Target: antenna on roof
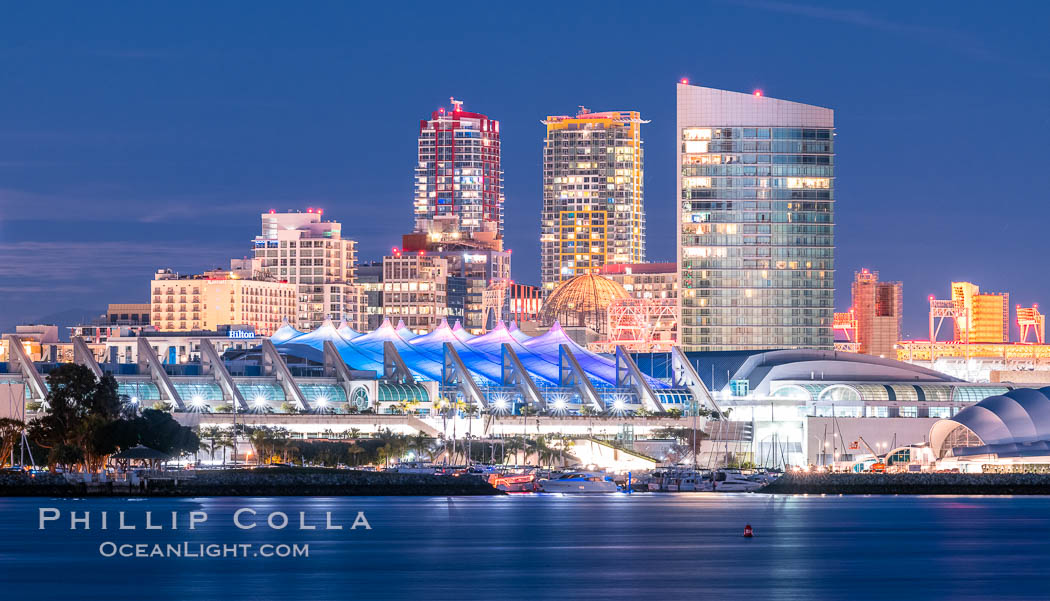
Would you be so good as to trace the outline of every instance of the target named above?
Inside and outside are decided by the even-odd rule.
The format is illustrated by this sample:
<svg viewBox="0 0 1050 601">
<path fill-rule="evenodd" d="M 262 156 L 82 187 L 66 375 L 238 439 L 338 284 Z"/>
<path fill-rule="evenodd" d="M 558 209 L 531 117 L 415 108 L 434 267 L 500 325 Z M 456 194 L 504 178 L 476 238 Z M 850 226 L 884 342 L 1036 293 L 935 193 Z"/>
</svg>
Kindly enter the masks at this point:
<svg viewBox="0 0 1050 601">
<path fill-rule="evenodd" d="M 457 101 L 454 97 L 450 97 L 450 101 L 453 107 L 454 112 L 461 112 L 462 110 L 463 101 Z"/>
<path fill-rule="evenodd" d="M 590 113 L 592 111 L 583 105 L 578 105 L 579 111 L 579 115 L 585 115 Z"/>
</svg>

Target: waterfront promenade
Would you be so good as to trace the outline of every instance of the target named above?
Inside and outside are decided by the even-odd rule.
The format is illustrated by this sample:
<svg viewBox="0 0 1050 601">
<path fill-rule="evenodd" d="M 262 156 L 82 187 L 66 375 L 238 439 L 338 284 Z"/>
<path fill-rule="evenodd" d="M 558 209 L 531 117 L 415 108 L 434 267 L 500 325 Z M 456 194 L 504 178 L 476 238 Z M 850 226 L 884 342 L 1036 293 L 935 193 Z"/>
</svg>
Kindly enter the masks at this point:
<svg viewBox="0 0 1050 601">
<path fill-rule="evenodd" d="M 788 473 L 759 491 L 768 494 L 857 494 L 866 495 L 879 494 L 944 495 L 1050 495 L 1050 474 L 986 474 L 930 473 L 873 474 L 865 473 Z"/>
<path fill-rule="evenodd" d="M 0 476 L 0 496 L 157 496 L 186 497 L 209 496 L 363 496 L 489 495 L 502 494 L 481 477 L 468 475 L 454 476 L 313 468 L 277 468 L 163 472 L 141 479 L 135 485 L 125 481 L 84 483 L 73 481 L 60 474 L 40 473 L 31 476 L 20 473 L 5 473 Z"/>
</svg>

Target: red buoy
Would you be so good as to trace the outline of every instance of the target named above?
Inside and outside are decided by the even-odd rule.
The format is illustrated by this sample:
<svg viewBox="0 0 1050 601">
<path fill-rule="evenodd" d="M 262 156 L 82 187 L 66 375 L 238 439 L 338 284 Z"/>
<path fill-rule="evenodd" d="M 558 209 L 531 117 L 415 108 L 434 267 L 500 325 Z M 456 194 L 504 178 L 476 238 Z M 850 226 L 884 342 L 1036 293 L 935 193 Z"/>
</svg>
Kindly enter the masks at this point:
<svg viewBox="0 0 1050 601">
<path fill-rule="evenodd" d="M 744 529 L 744 533 L 743 536 L 748 538 L 753 537 L 753 532 L 751 524 L 747 524 Z"/>
</svg>

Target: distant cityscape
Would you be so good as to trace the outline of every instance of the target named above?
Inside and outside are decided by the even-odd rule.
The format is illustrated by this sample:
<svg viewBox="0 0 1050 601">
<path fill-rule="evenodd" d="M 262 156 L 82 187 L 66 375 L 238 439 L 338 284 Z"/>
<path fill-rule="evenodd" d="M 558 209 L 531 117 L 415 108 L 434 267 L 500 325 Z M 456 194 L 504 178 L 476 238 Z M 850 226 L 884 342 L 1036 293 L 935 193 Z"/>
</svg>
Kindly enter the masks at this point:
<svg viewBox="0 0 1050 601">
<path fill-rule="evenodd" d="M 930 444 L 930 425 L 949 419 L 974 403 L 1010 392 L 1018 384 L 1050 384 L 1044 317 L 1036 305 L 1011 309 L 1009 293 L 984 293 L 975 282 L 949 282 L 946 299 L 929 298 L 929 337 L 923 341 L 902 339 L 903 282 L 881 281 L 877 269 L 856 272 L 848 312 L 835 313 L 835 127 L 833 110 L 765 96 L 677 83 L 677 203 L 646 211 L 643 112 L 636 110 L 595 111 L 582 106 L 572 115 L 548 115 L 544 127 L 539 282 L 517 282 L 512 273 L 512 249 L 505 247 L 504 188 L 500 122 L 456 99 L 420 120 L 414 176 L 411 208 L 415 225 L 380 258 L 361 260 L 353 233 L 367 225 L 314 208 L 259 211 L 259 232 L 226 268 L 186 274 L 161 265 L 141 284 L 149 302 L 118 298 L 97 321 L 70 326 L 68 343 L 56 323 L 19 326 L 0 342 L 9 402 L 40 403 L 48 396 L 44 374 L 55 365 L 73 361 L 118 376 L 121 395 L 172 409 L 185 422 L 223 427 L 241 411 L 258 425 L 287 427 L 307 439 L 362 426 L 353 415 L 418 415 L 422 425 L 397 427 L 437 436 L 449 413 L 470 419 L 474 406 L 495 416 L 542 414 L 547 434 L 629 439 L 624 444 L 641 450 L 665 423 L 615 421 L 583 427 L 571 417 L 601 415 L 628 421 L 654 415 L 678 419 L 689 414 L 721 417 L 702 450 L 707 460 L 784 466 L 848 460 L 858 454 L 849 427 L 879 440 L 878 451 L 889 451 L 900 443 Z M 646 215 L 678 223 L 676 263 L 646 262 Z M 324 428 L 294 415 L 324 413 Z M 667 449 L 653 442 L 652 457 L 667 459 Z M 951 457 L 949 444 L 926 463 Z M 524 436 L 526 425 L 504 424 Z M 1010 340 L 1014 322 L 1021 336 Z"/>
</svg>

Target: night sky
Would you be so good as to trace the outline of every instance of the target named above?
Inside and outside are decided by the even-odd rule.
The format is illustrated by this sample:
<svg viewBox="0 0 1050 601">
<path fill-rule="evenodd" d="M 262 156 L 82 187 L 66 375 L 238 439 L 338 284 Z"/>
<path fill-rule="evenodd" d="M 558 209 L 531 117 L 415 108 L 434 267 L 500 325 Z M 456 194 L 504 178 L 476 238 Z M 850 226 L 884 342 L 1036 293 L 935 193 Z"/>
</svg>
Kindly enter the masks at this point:
<svg viewBox="0 0 1050 601">
<path fill-rule="evenodd" d="M 7 3 L 0 19 L 0 330 L 29 320 L 103 310 L 108 302 L 147 302 L 150 274 L 162 266 L 193 273 L 246 255 L 264 210 L 321 207 L 359 242 L 361 260 L 378 259 L 412 227 L 412 182 L 419 120 L 454 96 L 502 123 L 508 246 L 514 250 L 514 278 L 537 283 L 543 117 L 573 113 L 581 103 L 594 110 L 635 109 L 652 122 L 644 127 L 649 260 L 675 260 L 675 81 L 686 76 L 692 83 L 831 107 L 837 112 L 837 308 L 846 309 L 853 272 L 865 266 L 905 285 L 905 336 L 925 338 L 927 295 L 947 296 L 950 279 L 970 279 L 988 291 L 1010 291 L 1012 303 L 1050 305 L 1044 242 L 1048 215 L 1050 107 L 1050 3 L 787 2 L 751 0 L 736 2 L 553 3 L 521 2 L 511 9 L 498 2 L 174 3 L 167 6 Z"/>
</svg>

